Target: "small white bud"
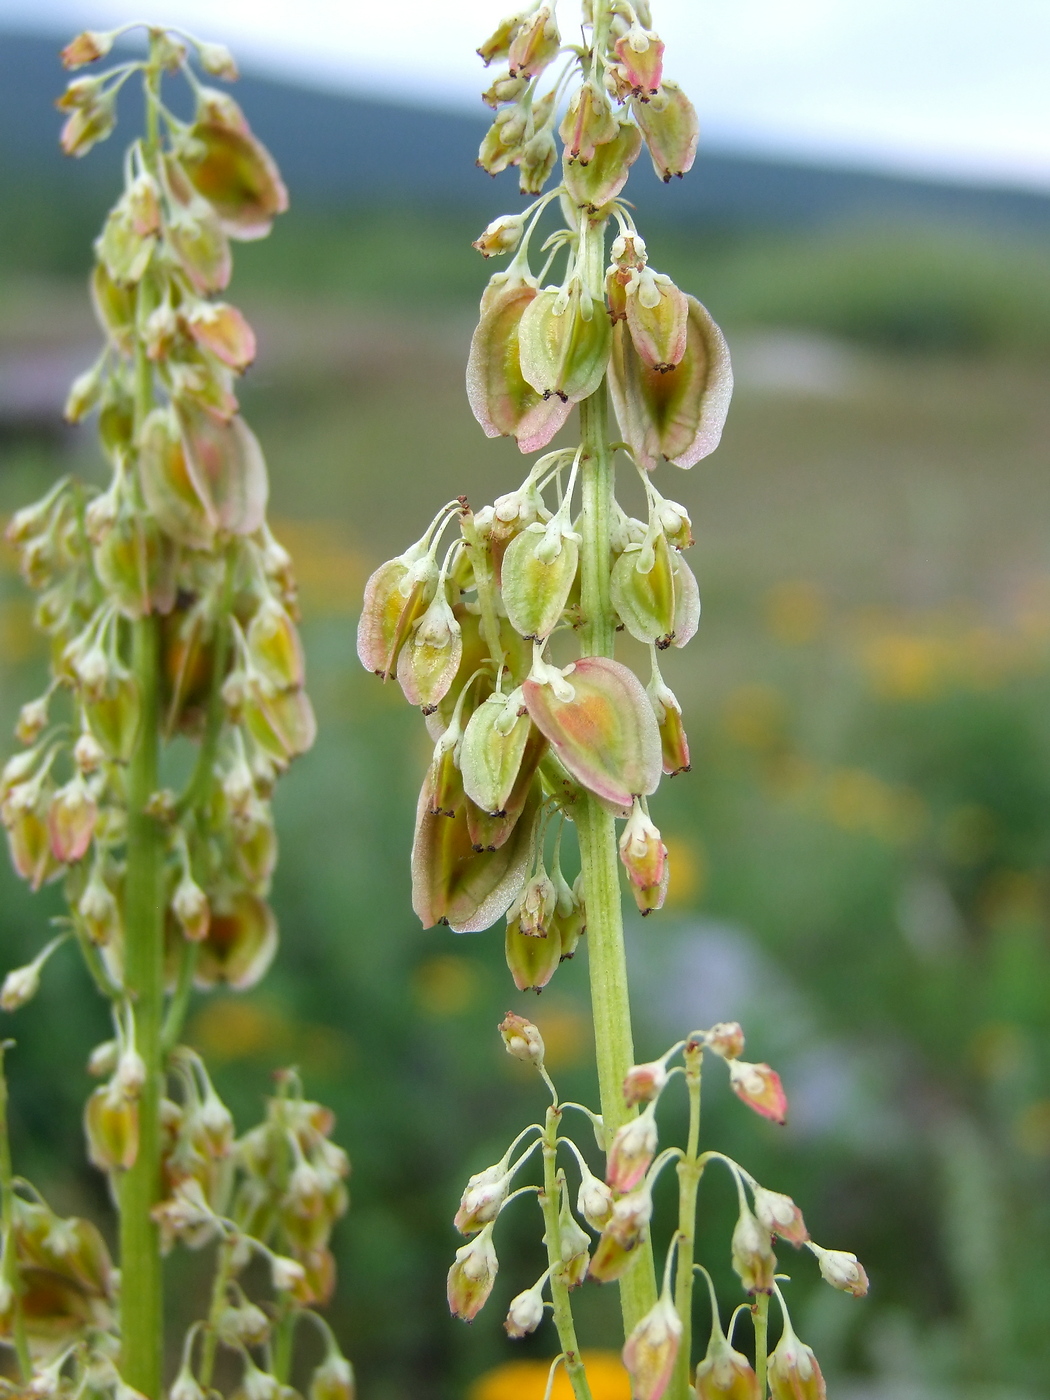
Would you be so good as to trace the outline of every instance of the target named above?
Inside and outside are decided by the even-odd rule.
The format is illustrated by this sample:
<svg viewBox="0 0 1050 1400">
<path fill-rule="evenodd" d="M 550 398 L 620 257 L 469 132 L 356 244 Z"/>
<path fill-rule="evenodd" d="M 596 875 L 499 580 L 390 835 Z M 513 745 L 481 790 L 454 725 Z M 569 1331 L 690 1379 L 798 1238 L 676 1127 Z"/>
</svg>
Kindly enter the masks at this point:
<svg viewBox="0 0 1050 1400">
<path fill-rule="evenodd" d="M 534 1332 L 543 1318 L 544 1306 L 542 1291 L 545 1280 L 541 1280 L 539 1283 L 517 1295 L 511 1302 L 504 1325 L 506 1331 L 510 1337 L 517 1339 Z"/>
<path fill-rule="evenodd" d="M 271 1272 L 273 1287 L 280 1292 L 293 1290 L 304 1282 L 306 1275 L 304 1267 L 293 1259 L 283 1256 L 276 1256 L 271 1257 Z"/>
<path fill-rule="evenodd" d="M 22 967 L 15 969 L 8 973 L 0 990 L 0 1007 L 5 1011 L 15 1011 L 31 1000 L 37 993 L 40 983 L 40 965 L 35 961 Z"/>
</svg>

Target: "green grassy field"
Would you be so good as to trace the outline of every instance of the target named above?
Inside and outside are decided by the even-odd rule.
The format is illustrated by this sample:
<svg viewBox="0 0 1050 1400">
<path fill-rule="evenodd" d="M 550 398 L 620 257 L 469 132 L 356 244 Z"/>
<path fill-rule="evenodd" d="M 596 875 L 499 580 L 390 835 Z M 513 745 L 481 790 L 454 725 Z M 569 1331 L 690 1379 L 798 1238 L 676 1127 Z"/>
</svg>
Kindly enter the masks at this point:
<svg viewBox="0 0 1050 1400">
<path fill-rule="evenodd" d="M 801 1202 L 816 1238 L 858 1252 L 873 1278 L 871 1299 L 859 1304 L 817 1286 L 811 1261 L 790 1259 L 801 1324 L 841 1397 L 1036 1397 L 1050 1358 L 1044 1318 L 1050 1305 L 1050 1040 L 1050 475 L 1047 471 L 1050 273 L 1035 252 L 981 239 L 898 231 L 891 239 L 838 231 L 792 241 L 650 239 L 650 254 L 723 316 L 738 367 L 739 388 L 721 451 L 687 475 L 665 467 L 658 484 L 690 509 L 705 614 L 697 640 L 665 668 L 686 712 L 694 771 L 665 785 L 653 807 L 675 862 L 669 907 L 628 933 L 638 981 L 639 1052 L 655 1053 L 701 1018 L 741 1017 L 754 1055 L 780 1066 L 796 1113 L 785 1133 L 748 1119 L 716 1084 L 706 1124 L 712 1139 Z M 278 532 L 298 555 L 319 743 L 282 786 L 277 805 L 283 852 L 274 895 L 284 938 L 275 972 L 255 994 L 200 1003 L 191 1028 L 243 1124 L 251 1122 L 273 1066 L 297 1062 L 311 1090 L 334 1105 L 355 1166 L 352 1210 L 339 1235 L 341 1282 L 335 1313 L 369 1400 L 453 1400 L 475 1375 L 510 1355 L 550 1355 L 550 1338 L 506 1343 L 499 1306 L 539 1271 L 533 1242 L 502 1272 L 494 1301 L 470 1331 L 444 1318 L 443 1276 L 455 1244 L 450 1219 L 465 1174 L 487 1164 L 538 1098 L 500 1048 L 493 1026 L 507 1006 L 536 1016 L 568 1093 L 592 1097 L 584 950 L 536 1001 L 515 993 L 503 966 L 501 929 L 466 938 L 415 926 L 408 899 L 407 847 L 426 748 L 417 715 L 357 665 L 352 642 L 360 587 L 371 567 L 418 536 L 440 503 L 463 492 L 478 506 L 517 484 L 524 466 L 512 444 L 485 441 L 463 400 L 462 368 L 483 270 L 456 224 L 425 232 L 390 217 L 289 229 L 244 256 L 236 292 L 259 329 L 263 349 L 242 399 L 269 457 Z M 104 1188 L 80 1161 L 79 1108 L 89 1082 L 76 1068 L 105 1027 L 71 960 L 53 966 L 37 1004 L 12 1018 L 16 1155 L 61 1203 L 105 1216 Z M 80 284 L 6 281 L 0 294 L 0 355 L 90 345 L 94 337 Z M 68 465 L 92 471 L 91 441 L 9 433 L 2 445 L 0 509 L 8 512 Z M 7 563 L 0 612 L 0 698 L 5 725 L 42 675 L 24 590 Z M 6 967 L 40 944 L 55 892 L 30 899 L 5 870 L 0 878 Z M 727 1255 L 733 1202 L 714 1182 L 702 1218 L 703 1247 L 726 1303 L 737 1301 Z M 592 1345 L 611 1344 L 616 1300 L 590 1284 L 581 1296 L 582 1331 Z M 185 1299 L 195 1277 L 193 1259 L 177 1263 Z"/>
</svg>

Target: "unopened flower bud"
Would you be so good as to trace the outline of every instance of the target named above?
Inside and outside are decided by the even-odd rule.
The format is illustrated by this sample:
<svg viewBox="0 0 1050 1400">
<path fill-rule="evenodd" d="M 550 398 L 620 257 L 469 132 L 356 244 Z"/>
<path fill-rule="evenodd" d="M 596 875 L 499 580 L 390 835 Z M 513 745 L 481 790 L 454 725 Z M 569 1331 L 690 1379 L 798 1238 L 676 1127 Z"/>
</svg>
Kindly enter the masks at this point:
<svg viewBox="0 0 1050 1400">
<path fill-rule="evenodd" d="M 31 1000 L 39 990 L 41 971 L 40 963 L 35 961 L 7 973 L 0 991 L 0 1009 L 10 1012 L 17 1010 Z"/>
<path fill-rule="evenodd" d="M 213 42 L 201 42 L 198 46 L 198 55 L 202 69 L 210 75 L 220 78 L 228 82 L 236 81 L 239 75 L 236 63 L 230 50 L 224 44 Z"/>
<path fill-rule="evenodd" d="M 525 222 L 524 215 L 503 215 L 490 222 L 483 232 L 473 245 L 486 258 L 502 255 L 514 251 L 520 242 Z"/>
<path fill-rule="evenodd" d="M 768 1377 L 772 1400 L 826 1400 L 826 1389 L 822 1373 L 812 1350 L 798 1339 L 788 1323 L 785 1328 L 775 1349 L 768 1359 Z"/>
<path fill-rule="evenodd" d="M 455 1260 L 449 1271 L 447 1282 L 447 1298 L 452 1315 L 471 1322 L 484 1305 L 492 1290 L 498 1269 L 498 1261 L 492 1241 L 492 1226 L 490 1225 L 456 1252 Z"/>
<path fill-rule="evenodd" d="M 654 1306 L 638 1323 L 628 1337 L 623 1349 L 623 1362 L 631 1377 L 634 1400 L 660 1400 L 669 1384 L 677 1356 L 682 1334 L 682 1325 L 669 1292 L 664 1292 Z"/>
<path fill-rule="evenodd" d="M 199 942 L 206 938 L 210 927 L 211 914 L 209 902 L 204 892 L 188 873 L 183 874 L 172 896 L 171 907 L 185 937 L 192 942 Z"/>
<path fill-rule="evenodd" d="M 264 1312 L 257 1306 L 249 1302 L 244 1302 L 239 1305 L 226 1307 L 219 1316 L 218 1331 L 223 1342 L 230 1346 L 257 1346 L 263 1344 L 268 1338 L 270 1329 L 269 1320 Z"/>
<path fill-rule="evenodd" d="M 545 1277 L 531 1288 L 516 1295 L 510 1305 L 504 1327 L 510 1338 L 519 1339 L 536 1330 L 543 1318 L 544 1308 L 543 1290 L 545 1282 Z"/>
<path fill-rule="evenodd" d="M 315 1368 L 311 1380 L 308 1394 L 310 1400 L 354 1400 L 355 1386 L 353 1369 L 349 1361 L 337 1351 L 331 1349 L 319 1366 Z"/>
<path fill-rule="evenodd" d="M 863 1297 L 868 1293 L 869 1283 L 866 1272 L 854 1254 L 850 1252 L 824 1249 L 810 1242 L 809 1247 L 818 1259 L 821 1275 L 830 1285 L 855 1297 Z"/>
<path fill-rule="evenodd" d="M 732 1237 L 732 1264 L 746 1291 L 751 1294 L 772 1292 L 776 1263 L 769 1230 L 763 1227 L 747 1205 L 743 1203 Z"/>
<path fill-rule="evenodd" d="M 107 55 L 112 47 L 115 36 L 113 32 L 83 31 L 74 38 L 61 52 L 60 56 L 63 66 L 70 71 L 95 61 Z"/>
<path fill-rule="evenodd" d="M 562 1194 L 559 1216 L 562 1268 L 562 1277 L 569 1288 L 574 1288 L 582 1284 L 587 1276 L 590 1259 L 590 1238 L 578 1223 L 570 1208 L 568 1196 L 564 1188 L 564 1177 L 560 1176 Z"/>
<path fill-rule="evenodd" d="M 660 1060 L 632 1066 L 625 1077 L 623 1089 L 625 1102 L 629 1108 L 642 1103 L 648 1103 L 658 1098 L 668 1080 L 668 1072 L 664 1063 Z"/>
<path fill-rule="evenodd" d="M 95 1089 L 89 1097 L 85 1108 L 84 1121 L 89 1157 L 92 1163 L 101 1170 L 130 1169 L 137 1157 L 139 1142 L 139 1112 L 137 1103 L 126 1095 L 114 1080 Z"/>
<path fill-rule="evenodd" d="M 752 1064 L 736 1059 L 728 1060 L 731 1087 L 741 1100 L 761 1115 L 781 1125 L 785 1124 L 787 1113 L 787 1101 L 778 1075 L 766 1063 Z"/>
<path fill-rule="evenodd" d="M 641 1181 L 654 1157 L 659 1142 L 655 1119 L 654 1104 L 650 1104 L 638 1117 L 622 1125 L 614 1137 L 607 1156 L 606 1181 L 613 1190 L 619 1192 L 629 1192 Z"/>
<path fill-rule="evenodd" d="M 188 1365 L 183 1365 L 171 1386 L 169 1393 L 169 1400 L 205 1400 L 204 1392 L 194 1376 Z"/>
<path fill-rule="evenodd" d="M 120 929 L 120 912 L 115 898 L 96 867 L 93 871 L 77 906 L 77 911 L 92 941 L 100 946 L 107 944 Z"/>
<path fill-rule="evenodd" d="M 95 1077 L 108 1076 L 114 1072 L 118 1061 L 120 1048 L 117 1040 L 111 1039 L 96 1046 L 90 1054 L 87 1065 L 88 1073 Z"/>
<path fill-rule="evenodd" d="M 507 1052 L 518 1059 L 538 1065 L 542 1065 L 544 1058 L 544 1043 L 538 1028 L 528 1020 L 509 1011 L 499 1027 Z"/>
<path fill-rule="evenodd" d="M 27 745 L 31 744 L 37 739 L 48 723 L 48 705 L 46 697 L 40 697 L 21 706 L 15 729 L 16 736 L 20 742 Z"/>
<path fill-rule="evenodd" d="M 105 758 L 104 751 L 96 738 L 89 731 L 81 734 L 74 745 L 73 754 L 74 761 L 82 774 L 89 775 L 97 770 Z"/>
<path fill-rule="evenodd" d="M 634 1249 L 643 1241 L 652 1213 L 652 1196 L 645 1184 L 615 1201 L 612 1213 L 602 1233 L 589 1267 L 589 1275 L 601 1282 L 610 1282 L 619 1278 L 631 1262 Z"/>
<path fill-rule="evenodd" d="M 715 1025 L 704 1036 L 705 1047 L 727 1060 L 737 1059 L 743 1052 L 745 1045 L 744 1034 L 738 1022 L 723 1022 Z"/>
<path fill-rule="evenodd" d="M 799 1208 L 789 1196 L 758 1186 L 754 1189 L 754 1208 L 757 1218 L 770 1233 L 788 1241 L 797 1247 L 808 1241 L 809 1235 Z"/>
<path fill-rule="evenodd" d="M 454 1219 L 455 1228 L 463 1235 L 474 1234 L 495 1219 L 506 1198 L 511 1180 L 502 1162 L 473 1175 L 469 1179 Z"/>
<path fill-rule="evenodd" d="M 73 779 L 55 792 L 48 809 L 48 824 L 52 851 L 56 859 L 65 864 L 71 864 L 81 860 L 90 846 L 98 817 L 98 807 L 82 776 L 78 771 Z"/>
<path fill-rule="evenodd" d="M 697 1400 L 765 1400 L 760 1396 L 758 1377 L 747 1358 L 732 1348 L 719 1327 L 717 1331 L 713 1330 L 707 1353 L 696 1369 L 695 1388 Z"/>
<path fill-rule="evenodd" d="M 577 1199 L 577 1210 L 594 1229 L 602 1232 L 613 1215 L 614 1199 L 611 1189 L 581 1164 L 581 1181 Z"/>
<path fill-rule="evenodd" d="M 306 1278 L 306 1271 L 302 1264 L 295 1260 L 286 1256 L 274 1255 L 270 1261 L 272 1282 L 275 1290 L 279 1292 L 292 1291 L 302 1285 Z"/>
<path fill-rule="evenodd" d="M 242 1391 L 247 1400 L 277 1400 L 281 1392 L 281 1385 L 274 1376 L 261 1370 L 248 1359 L 242 1377 Z"/>
<path fill-rule="evenodd" d="M 121 1053 L 118 1060 L 114 1083 L 127 1098 L 134 1099 L 139 1097 L 147 1077 L 147 1071 L 143 1058 L 133 1046 L 128 1046 Z"/>
</svg>

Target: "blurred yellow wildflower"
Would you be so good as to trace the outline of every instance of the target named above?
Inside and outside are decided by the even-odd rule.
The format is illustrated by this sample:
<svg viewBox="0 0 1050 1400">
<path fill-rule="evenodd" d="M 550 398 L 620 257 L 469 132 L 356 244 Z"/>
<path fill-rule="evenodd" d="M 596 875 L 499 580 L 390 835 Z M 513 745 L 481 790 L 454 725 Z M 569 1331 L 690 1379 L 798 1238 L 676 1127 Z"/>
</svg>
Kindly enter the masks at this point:
<svg viewBox="0 0 1050 1400">
<path fill-rule="evenodd" d="M 550 1361 L 519 1360 L 506 1363 L 486 1373 L 475 1382 L 468 1393 L 468 1400 L 543 1400 L 550 1368 Z M 582 1355 L 593 1400 L 631 1400 L 631 1388 L 628 1374 L 623 1366 L 618 1353 L 610 1351 L 584 1351 Z M 549 1400 L 572 1400 L 572 1389 L 564 1369 L 559 1366 Z"/>
<path fill-rule="evenodd" d="M 453 954 L 431 956 L 420 964 L 414 972 L 413 984 L 416 1000 L 423 1010 L 437 1017 L 454 1016 L 466 1010 L 476 999 L 480 984 L 479 964 L 473 959 Z"/>
<path fill-rule="evenodd" d="M 847 830 L 866 832 L 892 843 L 905 843 L 914 839 L 924 828 L 927 817 L 925 805 L 918 793 L 902 785 L 891 785 L 864 769 L 843 767 L 830 770 L 825 784 L 824 797 L 827 811 L 833 823 Z"/>
<path fill-rule="evenodd" d="M 707 886 L 708 874 L 708 861 L 703 844 L 696 837 L 670 836 L 664 835 L 670 867 L 670 875 L 665 906 L 669 908 L 689 907 L 701 899 Z"/>
<path fill-rule="evenodd" d="M 801 645 L 814 641 L 823 629 L 827 619 L 827 605 L 824 595 L 817 585 L 803 580 L 781 582 L 770 589 L 766 599 L 766 621 L 769 632 L 777 641 L 787 645 Z"/>
<path fill-rule="evenodd" d="M 782 744 L 786 706 L 784 696 L 772 686 L 761 684 L 750 684 L 739 687 L 732 691 L 725 702 L 723 718 L 726 731 L 736 744 L 762 752 L 777 748 Z"/>
</svg>

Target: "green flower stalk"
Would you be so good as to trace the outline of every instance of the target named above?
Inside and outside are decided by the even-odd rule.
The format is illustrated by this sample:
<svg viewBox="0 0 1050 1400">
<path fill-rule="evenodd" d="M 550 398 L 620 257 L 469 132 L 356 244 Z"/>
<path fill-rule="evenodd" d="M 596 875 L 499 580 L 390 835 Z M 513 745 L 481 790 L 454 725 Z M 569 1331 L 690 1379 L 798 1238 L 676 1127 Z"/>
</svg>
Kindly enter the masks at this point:
<svg viewBox="0 0 1050 1400">
<path fill-rule="evenodd" d="M 90 292 L 105 339 L 99 358 L 72 386 L 66 412 L 72 422 L 94 413 L 111 480 L 103 491 L 67 477 L 13 518 L 8 533 L 37 599 L 36 624 L 50 646 L 51 680 L 44 694 L 23 707 L 16 731 L 23 746 L 0 777 L 0 809 L 15 868 L 34 887 L 61 880 L 69 907 L 65 933 L 5 981 L 0 1004 L 12 1011 L 34 995 L 48 956 L 73 939 L 112 1010 L 114 1038 L 92 1052 L 89 1068 L 102 1080 L 84 1109 L 89 1158 L 109 1178 L 119 1214 L 120 1287 L 99 1233 L 85 1221 L 62 1221 L 12 1181 L 3 1145 L 4 1288 L 0 1333 L 15 1346 L 24 1384 L 40 1394 L 91 1391 L 160 1397 L 164 1349 L 162 1255 L 176 1243 L 217 1248 L 213 1306 L 188 1334 L 177 1389 L 184 1400 L 208 1390 L 219 1345 L 242 1357 L 246 1392 L 274 1394 L 287 1380 L 295 1319 L 330 1295 L 335 1275 L 328 1234 L 346 1205 L 346 1155 L 330 1141 L 331 1116 L 285 1074 L 263 1125 L 239 1139 L 198 1055 L 178 1043 L 193 989 L 251 987 L 266 972 L 277 946 L 277 926 L 266 899 L 277 855 L 270 796 L 278 776 L 313 742 L 315 723 L 306 692 L 291 559 L 266 526 L 267 473 L 260 445 L 239 412 L 235 381 L 255 357 L 255 334 L 239 310 L 221 298 L 232 274 L 230 240 L 261 238 L 288 202 L 278 171 L 229 94 L 204 84 L 192 65 L 229 82 L 237 72 L 228 50 L 174 30 L 148 28 L 146 55 L 71 81 L 58 105 L 69 114 L 60 140 L 66 153 L 80 158 L 115 129 L 119 90 L 138 77 L 145 97 L 145 131 L 125 152 L 124 187 L 97 240 Z M 266 1312 L 248 1304 L 237 1278 L 258 1255 L 268 1260 L 274 1297 Z M 62 54 L 68 69 L 94 63 L 109 52 L 121 31 L 80 34 Z M 161 83 L 171 74 L 189 83 L 194 115 L 183 122 L 165 104 Z M 351 1393 L 350 1371 L 331 1341 L 324 1386 L 338 1400 Z M 48 1302 L 47 1270 L 59 1275 Z"/>
<path fill-rule="evenodd" d="M 485 289 L 467 367 L 467 399 L 487 436 L 514 436 L 522 453 L 542 452 L 519 487 L 476 511 L 463 499 L 444 506 L 420 541 L 369 579 L 358 635 L 359 659 L 421 708 L 435 749 L 419 798 L 412 857 L 413 905 L 425 927 L 443 923 L 459 933 L 483 931 L 505 914 L 507 964 L 518 989 L 544 988 L 586 931 L 601 1113 L 589 1113 L 607 1157 L 603 1174 L 593 1172 L 578 1146 L 558 1132 L 564 1106 L 543 1069 L 537 1029 L 511 1015 L 501 1027 L 510 1052 L 537 1064 L 555 1100 L 543 1124 L 530 1125 L 543 1143 L 542 1211 L 549 1269 L 512 1307 L 506 1330 L 515 1337 L 538 1326 L 547 1288 L 566 1370 L 578 1400 L 590 1394 L 576 1343 L 569 1290 L 586 1276 L 619 1284 L 626 1340 L 624 1356 L 638 1397 L 690 1394 L 694 1216 L 706 1155 L 699 1152 L 700 1061 L 705 1047 L 727 1061 L 733 1091 L 760 1114 L 781 1123 L 787 1109 L 779 1079 L 768 1066 L 743 1063 L 739 1027 L 697 1032 L 653 1066 L 635 1066 L 621 903 L 621 877 L 643 917 L 661 909 L 672 874 L 667 849 L 648 807 L 662 780 L 691 766 L 679 702 L 660 674 L 660 655 L 693 639 L 701 613 L 698 586 L 681 552 L 693 543 L 688 512 L 657 489 L 653 473 L 665 462 L 688 469 L 717 448 L 730 403 L 732 376 L 726 341 L 704 306 L 655 269 L 622 190 L 644 145 L 661 180 L 684 176 L 694 162 L 699 126 L 690 100 L 664 73 L 664 44 L 653 29 L 648 0 L 582 0 L 582 26 L 564 41 L 551 3 L 534 2 L 504 20 L 478 51 L 485 64 L 504 63 L 483 98 L 496 112 L 477 162 L 493 176 L 514 165 L 530 206 L 492 221 L 473 245 L 486 257 L 511 256 Z M 492 1169 L 500 1185 L 481 1220 L 465 1196 L 455 1223 L 474 1239 L 460 1250 L 448 1282 L 452 1312 L 473 1319 L 489 1295 L 498 1265 L 493 1232 L 508 1195 L 507 1160 Z M 732 1256 L 748 1292 L 765 1297 L 773 1286 L 775 1219 L 763 1220 L 743 1200 L 745 1173 L 733 1163 L 742 1197 Z M 664 1257 L 664 1285 L 658 1296 L 649 1226 L 653 1180 L 672 1161 L 680 1179 L 680 1226 Z M 691 1119 L 688 1147 L 657 1152 L 656 1103 L 672 1073 L 687 1079 Z M 569 1200 L 560 1147 L 571 1151 L 582 1176 L 577 1211 L 600 1235 L 592 1255 Z M 623 631 L 650 649 L 649 676 L 641 679 L 614 654 Z M 643 485 L 645 515 L 633 518 L 616 499 L 617 467 Z M 571 885 L 560 864 L 568 829 L 576 831 L 580 873 Z M 579 431 L 567 446 L 552 445 L 577 406 Z M 684 1047 L 684 1063 L 671 1072 L 665 1066 Z M 562 220 L 551 232 L 543 220 L 556 211 Z"/>
</svg>

